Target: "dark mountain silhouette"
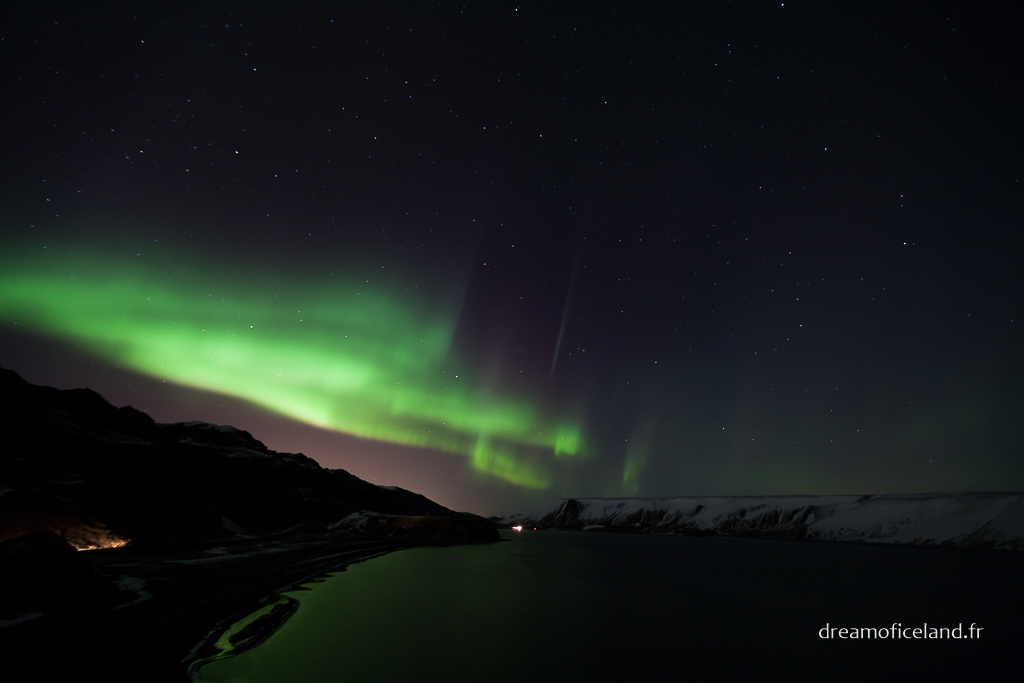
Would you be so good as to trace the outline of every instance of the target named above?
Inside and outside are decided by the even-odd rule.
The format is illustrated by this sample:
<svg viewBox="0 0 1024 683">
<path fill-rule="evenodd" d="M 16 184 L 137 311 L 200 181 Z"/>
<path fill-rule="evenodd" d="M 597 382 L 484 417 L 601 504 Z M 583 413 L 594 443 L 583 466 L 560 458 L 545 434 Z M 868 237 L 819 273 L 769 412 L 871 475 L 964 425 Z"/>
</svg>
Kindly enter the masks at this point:
<svg viewBox="0 0 1024 683">
<path fill-rule="evenodd" d="M 90 389 L 61 390 L 28 384 L 13 371 L 0 370 L 0 541 L 32 531 L 52 531 L 79 548 L 104 547 L 129 541 L 135 546 L 171 544 L 273 534 L 300 527 L 311 530 L 334 525 L 351 513 L 366 510 L 388 515 L 448 518 L 431 524 L 444 540 L 493 540 L 497 534 L 486 520 L 454 512 L 418 494 L 398 488 L 376 486 L 345 471 L 326 469 L 302 454 L 273 452 L 244 430 L 198 422 L 159 424 L 133 407 L 116 408 Z M 361 524 L 362 533 L 397 533 L 417 525 Z"/>
<path fill-rule="evenodd" d="M 343 470 L 327 470 L 305 455 L 273 452 L 243 430 L 198 422 L 159 424 L 132 407 L 116 408 L 90 389 L 61 390 L 32 385 L 10 370 L 0 369 L 0 652 L 0 678 L 23 681 L 186 681 L 202 662 L 258 644 L 296 610 L 296 600 L 278 594 L 354 563 L 413 545 L 498 541 L 497 526 L 478 516 L 454 512 L 418 494 L 400 488 L 375 486 Z M 241 636 L 221 637 L 232 623 L 268 601 L 276 607 Z"/>
</svg>

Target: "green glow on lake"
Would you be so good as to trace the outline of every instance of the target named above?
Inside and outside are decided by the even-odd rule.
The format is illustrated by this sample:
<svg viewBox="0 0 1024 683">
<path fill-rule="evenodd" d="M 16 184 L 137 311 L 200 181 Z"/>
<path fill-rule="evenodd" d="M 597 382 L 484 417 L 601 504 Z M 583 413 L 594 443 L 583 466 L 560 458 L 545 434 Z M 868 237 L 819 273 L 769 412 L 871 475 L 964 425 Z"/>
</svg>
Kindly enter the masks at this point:
<svg viewBox="0 0 1024 683">
<path fill-rule="evenodd" d="M 400 286 L 356 281 L 340 272 L 301 279 L 270 277 L 254 268 L 245 271 L 234 264 L 186 268 L 179 258 L 129 260 L 80 252 L 67 256 L 10 251 L 0 260 L 0 323 L 73 342 L 110 361 L 157 378 L 241 398 L 285 416 L 314 425 L 368 438 L 462 454 L 475 469 L 528 488 L 543 489 L 551 485 L 553 459 L 580 455 L 583 440 L 578 426 L 544 409 L 539 401 L 528 396 L 498 395 L 461 368 L 450 352 L 455 315 Z"/>
</svg>

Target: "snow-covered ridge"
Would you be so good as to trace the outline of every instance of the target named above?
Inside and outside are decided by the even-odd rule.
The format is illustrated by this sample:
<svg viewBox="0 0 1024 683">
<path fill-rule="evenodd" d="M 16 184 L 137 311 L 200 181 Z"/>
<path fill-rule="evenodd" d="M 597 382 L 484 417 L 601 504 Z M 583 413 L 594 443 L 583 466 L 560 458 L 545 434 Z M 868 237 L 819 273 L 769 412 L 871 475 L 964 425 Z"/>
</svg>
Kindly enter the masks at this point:
<svg viewBox="0 0 1024 683">
<path fill-rule="evenodd" d="M 598 498 L 560 499 L 535 513 L 514 515 L 497 521 L 501 524 L 546 528 L 710 535 L 730 535 L 926 545 L 944 545 L 1024 550 L 1024 493 L 964 493 L 946 494 L 727 497 L 637 498 Z"/>
</svg>

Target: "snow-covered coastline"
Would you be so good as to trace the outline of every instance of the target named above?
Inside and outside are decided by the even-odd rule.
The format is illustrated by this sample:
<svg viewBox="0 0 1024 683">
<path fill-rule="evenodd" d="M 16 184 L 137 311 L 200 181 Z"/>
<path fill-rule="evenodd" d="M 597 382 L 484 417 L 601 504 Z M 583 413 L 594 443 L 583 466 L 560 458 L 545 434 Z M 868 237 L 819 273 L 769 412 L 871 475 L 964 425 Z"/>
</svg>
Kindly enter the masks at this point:
<svg viewBox="0 0 1024 683">
<path fill-rule="evenodd" d="M 898 494 L 874 495 L 690 497 L 666 498 L 561 498 L 540 510 L 496 520 L 499 524 L 544 528 L 703 535 L 734 535 L 783 538 L 1024 550 L 1024 493 L 960 493 L 952 494 Z"/>
</svg>

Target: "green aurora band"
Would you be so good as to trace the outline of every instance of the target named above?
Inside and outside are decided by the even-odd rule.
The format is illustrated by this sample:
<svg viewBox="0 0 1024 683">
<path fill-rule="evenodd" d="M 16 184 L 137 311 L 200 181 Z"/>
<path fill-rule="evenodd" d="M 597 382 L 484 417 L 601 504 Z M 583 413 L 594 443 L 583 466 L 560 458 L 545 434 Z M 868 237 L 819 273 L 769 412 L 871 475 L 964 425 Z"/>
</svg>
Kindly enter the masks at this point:
<svg viewBox="0 0 1024 683">
<path fill-rule="evenodd" d="M 134 265 L 127 259 L 82 254 L 56 259 L 52 249 L 45 258 L 7 249 L 0 266 L 0 324 L 71 341 L 104 358 L 153 377 L 245 399 L 276 413 L 316 426 L 383 441 L 431 448 L 466 456 L 474 469 L 524 487 L 543 490 L 551 485 L 553 463 L 559 458 L 581 455 L 582 433 L 574 421 L 548 418 L 535 402 L 503 396 L 471 382 L 449 357 L 455 316 L 431 310 L 403 289 L 340 280 L 327 284 L 294 285 L 221 266 L 215 269 L 176 267 L 177 257 L 156 266 Z"/>
</svg>

